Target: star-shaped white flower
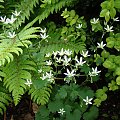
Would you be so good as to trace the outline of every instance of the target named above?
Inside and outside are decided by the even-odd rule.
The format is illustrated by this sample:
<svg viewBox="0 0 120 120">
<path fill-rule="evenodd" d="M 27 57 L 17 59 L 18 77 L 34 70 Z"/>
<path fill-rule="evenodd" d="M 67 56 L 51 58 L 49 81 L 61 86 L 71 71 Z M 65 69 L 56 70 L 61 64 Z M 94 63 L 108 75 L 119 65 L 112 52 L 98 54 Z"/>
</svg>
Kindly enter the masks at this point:
<svg viewBox="0 0 120 120">
<path fill-rule="evenodd" d="M 4 17 L 1 16 L 0 18 L 1 20 L 0 21 L 4 23 L 6 19 L 6 16 Z"/>
<path fill-rule="evenodd" d="M 82 24 L 77 24 L 79 25 L 75 27 L 79 29 L 82 28 Z"/>
<path fill-rule="evenodd" d="M 57 58 L 56 56 L 56 61 L 57 63 L 61 63 L 62 62 L 62 58 L 61 57 Z"/>
<path fill-rule="evenodd" d="M 43 40 L 44 39 L 48 38 L 49 35 L 46 35 L 46 33 L 41 34 L 40 32 L 40 36 Z"/>
<path fill-rule="evenodd" d="M 42 78 L 40 79 L 44 80 L 48 77 L 43 74 L 43 76 L 39 78 Z"/>
<path fill-rule="evenodd" d="M 38 73 L 42 73 L 42 69 L 40 69 L 39 68 Z"/>
<path fill-rule="evenodd" d="M 80 61 L 76 59 L 76 63 L 77 61 L 76 66 L 83 66 L 84 63 L 86 63 L 86 61 L 83 61 L 82 57 L 80 57 Z"/>
<path fill-rule="evenodd" d="M 63 115 L 65 111 L 64 112 L 64 108 L 60 109 L 58 113 L 62 115 Z"/>
<path fill-rule="evenodd" d="M 89 71 L 89 75 L 92 76 L 97 76 L 99 72 L 100 73 L 102 71 L 98 71 L 97 68 L 96 66 L 96 68 L 92 68 L 92 72 Z"/>
<path fill-rule="evenodd" d="M 88 55 L 88 51 L 84 52 L 83 50 L 81 55 L 86 58 L 87 57 L 91 55 Z"/>
<path fill-rule="evenodd" d="M 27 78 L 27 82 L 25 84 L 30 87 L 30 86 L 32 83 L 31 78 L 29 81 Z"/>
<path fill-rule="evenodd" d="M 66 53 L 65 52 L 62 47 L 61 51 L 58 51 L 59 55 L 62 56 Z"/>
<path fill-rule="evenodd" d="M 51 66 L 49 65 L 53 65 L 52 64 L 51 60 L 47 61 L 46 60 L 46 65 Z"/>
<path fill-rule="evenodd" d="M 75 75 L 75 70 L 72 70 L 70 73 L 69 69 L 67 69 L 67 73 L 63 73 L 66 75 L 68 76 L 66 77 L 70 77 L 68 78 L 75 76 L 76 74 Z"/>
<path fill-rule="evenodd" d="M 115 31 L 111 29 L 113 29 L 113 26 L 110 27 L 108 24 L 106 28 L 103 28 L 108 32 L 112 32 Z"/>
<path fill-rule="evenodd" d="M 113 18 L 113 21 L 120 21 L 119 18 L 120 17 L 115 17 L 117 18 Z"/>
<path fill-rule="evenodd" d="M 8 32 L 9 35 L 6 37 L 10 38 L 14 38 L 16 36 L 15 32 L 11 33 L 12 32 Z"/>
<path fill-rule="evenodd" d="M 13 24 L 17 18 L 13 18 L 15 17 L 12 15 L 10 20 L 8 17 L 4 23 L 7 24 Z"/>
<path fill-rule="evenodd" d="M 21 11 L 17 12 L 16 10 L 13 14 L 13 15 L 18 16 L 20 15 Z"/>
<path fill-rule="evenodd" d="M 103 44 L 103 40 L 101 43 L 97 43 L 98 47 L 97 45 L 97 48 L 101 48 L 102 50 L 106 45 L 107 44 Z"/>
<path fill-rule="evenodd" d="M 53 78 L 53 75 L 51 70 L 50 73 L 46 72 L 46 77 L 50 79 L 51 78 Z"/>
<path fill-rule="evenodd" d="M 46 33 L 46 28 L 42 29 L 41 27 L 40 30 L 41 28 L 40 32 L 42 33 Z"/>
<path fill-rule="evenodd" d="M 87 104 L 85 105 L 92 104 L 92 102 L 90 102 L 94 99 L 92 98 L 89 99 L 87 95 L 85 100 L 84 98 L 83 101 Z"/>
<path fill-rule="evenodd" d="M 97 24 L 99 22 L 99 18 L 95 19 L 97 18 L 93 18 L 91 21 L 92 24 Z"/>
<path fill-rule="evenodd" d="M 72 53 L 72 51 L 68 49 L 69 50 L 65 50 L 65 54 L 68 56 L 70 56 Z"/>
<path fill-rule="evenodd" d="M 69 65 L 70 60 L 71 62 L 71 58 L 68 58 L 65 54 L 64 59 L 62 59 L 63 63 L 63 65 L 67 66 L 68 65 Z"/>
<path fill-rule="evenodd" d="M 56 55 L 60 52 L 58 51 L 53 51 L 54 58 L 55 56 L 56 58 Z"/>
<path fill-rule="evenodd" d="M 50 57 L 51 55 L 52 54 L 48 53 L 44 56 L 46 57 Z"/>
</svg>

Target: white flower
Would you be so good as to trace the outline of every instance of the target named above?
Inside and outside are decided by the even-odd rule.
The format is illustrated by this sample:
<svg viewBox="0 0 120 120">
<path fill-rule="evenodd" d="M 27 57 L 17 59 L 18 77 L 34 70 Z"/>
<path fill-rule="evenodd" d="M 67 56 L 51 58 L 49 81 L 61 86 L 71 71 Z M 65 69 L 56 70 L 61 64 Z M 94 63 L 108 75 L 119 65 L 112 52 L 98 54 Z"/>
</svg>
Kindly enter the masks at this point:
<svg viewBox="0 0 120 120">
<path fill-rule="evenodd" d="M 97 48 L 101 48 L 102 50 L 106 45 L 107 44 L 103 44 L 103 40 L 101 43 L 97 43 L 98 47 L 97 45 Z"/>
<path fill-rule="evenodd" d="M 39 68 L 38 73 L 42 73 L 42 69 L 40 69 Z"/>
<path fill-rule="evenodd" d="M 52 54 L 48 53 L 44 56 L 46 57 L 50 57 L 51 55 Z"/>
<path fill-rule="evenodd" d="M 61 109 L 60 109 L 58 113 L 63 115 L 65 111 L 64 112 L 64 108 L 63 108 Z"/>
<path fill-rule="evenodd" d="M 27 82 L 25 84 L 29 86 L 29 88 L 32 83 L 31 78 L 29 81 L 27 78 Z"/>
<path fill-rule="evenodd" d="M 113 21 L 120 21 L 119 18 L 120 17 L 115 17 L 117 18 L 113 18 Z"/>
<path fill-rule="evenodd" d="M 96 69 L 92 68 L 92 72 L 89 71 L 89 75 L 92 76 L 97 76 L 99 72 L 100 73 L 102 71 L 98 71 L 96 66 L 96 68 L 94 68 Z"/>
<path fill-rule="evenodd" d="M 53 50 L 53 54 L 55 58 L 58 53 L 58 51 L 54 52 Z"/>
<path fill-rule="evenodd" d="M 84 63 L 86 63 L 86 61 L 82 61 L 82 57 L 80 57 L 80 61 L 79 62 L 76 58 L 76 63 L 77 61 L 76 66 L 83 66 Z"/>
<path fill-rule="evenodd" d="M 19 12 L 15 11 L 13 14 L 13 15 L 18 16 L 20 15 L 21 11 Z"/>
<path fill-rule="evenodd" d="M 0 21 L 4 23 L 6 19 L 6 15 L 5 17 L 0 17 L 1 20 Z"/>
<path fill-rule="evenodd" d="M 88 51 L 85 52 L 83 50 L 81 55 L 84 57 L 87 57 L 91 55 L 88 55 Z"/>
<path fill-rule="evenodd" d="M 51 72 L 52 72 L 51 70 L 50 73 L 47 73 L 46 71 L 46 77 L 50 79 L 54 76 L 53 75 Z"/>
<path fill-rule="evenodd" d="M 78 58 L 76 55 L 74 60 L 76 60 L 74 61 L 78 60 Z"/>
<path fill-rule="evenodd" d="M 77 24 L 79 25 L 75 27 L 79 29 L 82 28 L 82 24 Z"/>
<path fill-rule="evenodd" d="M 52 65 L 52 64 L 51 60 L 47 61 L 46 60 L 46 65 Z"/>
<path fill-rule="evenodd" d="M 43 76 L 39 78 L 42 78 L 40 79 L 44 80 L 48 77 L 43 74 Z"/>
<path fill-rule="evenodd" d="M 59 55 L 62 56 L 66 53 L 64 51 L 62 47 L 61 51 L 58 51 Z"/>
<path fill-rule="evenodd" d="M 43 40 L 44 39 L 48 38 L 49 35 L 46 35 L 46 33 L 41 34 L 40 32 L 40 36 Z"/>
<path fill-rule="evenodd" d="M 70 73 L 69 69 L 67 69 L 67 73 L 63 73 L 66 75 L 68 76 L 66 77 L 71 77 L 75 76 L 75 72 L 74 74 L 75 70 L 72 70 Z"/>
<path fill-rule="evenodd" d="M 91 21 L 92 24 L 97 24 L 99 22 L 99 18 L 97 19 L 93 18 Z"/>
<path fill-rule="evenodd" d="M 13 38 L 16 36 L 15 32 L 11 33 L 12 32 L 8 32 L 9 35 L 6 37 Z"/>
<path fill-rule="evenodd" d="M 92 104 L 92 102 L 91 102 L 93 98 L 91 98 L 89 99 L 87 95 L 85 100 L 84 98 L 83 101 L 87 104 L 85 105 Z"/>
<path fill-rule="evenodd" d="M 57 58 L 56 57 L 56 62 L 61 63 L 62 61 L 61 57 Z"/>
<path fill-rule="evenodd" d="M 46 33 L 46 27 L 45 29 L 39 28 L 41 29 L 40 32 L 42 33 Z"/>
<path fill-rule="evenodd" d="M 111 32 L 115 30 L 111 30 L 114 28 L 113 27 L 112 25 L 111 28 L 108 24 L 106 28 L 104 28 L 107 32 Z"/>
<path fill-rule="evenodd" d="M 72 54 L 72 50 L 71 52 L 68 48 L 68 50 L 65 50 L 65 54 L 69 56 Z"/>
<path fill-rule="evenodd" d="M 46 81 L 48 81 L 52 83 L 54 83 L 54 78 L 50 78 Z"/>
<path fill-rule="evenodd" d="M 13 24 L 17 18 L 13 18 L 15 17 L 12 15 L 10 20 L 8 17 L 4 23 L 7 24 Z"/>
<path fill-rule="evenodd" d="M 71 61 L 71 58 L 69 58 L 65 55 L 63 60 L 61 61 L 63 61 L 63 65 L 67 66 L 68 64 L 69 66 L 69 62 Z"/>
</svg>

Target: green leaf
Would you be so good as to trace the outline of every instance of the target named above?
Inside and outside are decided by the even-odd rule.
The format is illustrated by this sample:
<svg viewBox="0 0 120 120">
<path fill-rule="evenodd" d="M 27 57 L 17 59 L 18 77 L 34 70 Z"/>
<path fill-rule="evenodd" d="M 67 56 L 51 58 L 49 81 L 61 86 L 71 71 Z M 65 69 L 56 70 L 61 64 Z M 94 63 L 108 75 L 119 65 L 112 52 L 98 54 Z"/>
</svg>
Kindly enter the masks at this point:
<svg viewBox="0 0 120 120">
<path fill-rule="evenodd" d="M 74 113 L 68 114 L 66 114 L 66 120 L 80 120 L 81 118 L 81 113 L 79 109 L 76 109 L 72 112 Z"/>
<path fill-rule="evenodd" d="M 101 5 L 102 9 L 106 9 L 108 5 L 109 1 L 105 1 L 101 3 Z"/>
<path fill-rule="evenodd" d="M 108 22 L 110 18 L 110 12 L 108 12 L 110 11 L 106 12 L 105 18 L 106 22 Z"/>
<path fill-rule="evenodd" d="M 119 75 L 116 79 L 117 85 L 120 85 L 120 77 Z"/>
<path fill-rule="evenodd" d="M 120 75 L 120 67 L 117 67 L 115 71 L 116 76 L 117 75 Z"/>
<path fill-rule="evenodd" d="M 111 54 L 105 50 L 103 50 L 101 54 L 102 57 L 107 58 L 109 58 L 107 57 Z"/>
<path fill-rule="evenodd" d="M 115 91 L 115 90 L 119 89 L 119 88 L 115 81 L 113 80 L 112 79 L 111 83 L 108 84 L 109 90 Z"/>
<path fill-rule="evenodd" d="M 108 60 L 106 60 L 103 64 L 104 67 L 110 69 L 115 69 L 116 65 L 110 61 Z"/>
<path fill-rule="evenodd" d="M 94 106 L 92 106 L 89 111 L 84 113 L 83 115 L 83 119 L 86 120 L 96 120 L 98 116 L 98 108 Z"/>
<path fill-rule="evenodd" d="M 62 102 L 63 101 L 58 100 L 54 101 L 53 101 L 48 104 L 48 108 L 50 112 L 54 113 L 55 112 L 60 110 L 58 109 L 64 108 L 64 106 Z"/>
<path fill-rule="evenodd" d="M 76 19 L 72 19 L 72 21 L 70 23 L 71 26 L 76 23 Z"/>
<path fill-rule="evenodd" d="M 100 13 L 100 17 L 105 17 L 107 12 L 109 12 L 109 10 L 105 9 L 103 9 Z"/>
<path fill-rule="evenodd" d="M 35 120 L 49 120 L 49 116 L 48 118 L 50 112 L 49 111 L 45 106 L 40 106 L 40 107 L 38 111 L 35 116 Z"/>
<path fill-rule="evenodd" d="M 102 101 L 100 100 L 102 99 L 97 99 L 97 97 L 94 101 L 94 104 L 92 105 L 96 105 L 98 108 L 100 106 Z"/>
<path fill-rule="evenodd" d="M 36 79 L 38 80 L 34 80 L 33 82 L 33 86 L 37 89 L 43 88 L 46 84 L 47 86 L 48 81 L 46 80 Z"/>
<path fill-rule="evenodd" d="M 114 18 L 116 14 L 116 12 L 115 8 L 111 8 L 110 10 L 110 14 L 111 18 Z"/>
<path fill-rule="evenodd" d="M 115 5 L 115 8 L 120 9 L 120 0 L 115 0 L 115 4 L 114 2 Z"/>
</svg>

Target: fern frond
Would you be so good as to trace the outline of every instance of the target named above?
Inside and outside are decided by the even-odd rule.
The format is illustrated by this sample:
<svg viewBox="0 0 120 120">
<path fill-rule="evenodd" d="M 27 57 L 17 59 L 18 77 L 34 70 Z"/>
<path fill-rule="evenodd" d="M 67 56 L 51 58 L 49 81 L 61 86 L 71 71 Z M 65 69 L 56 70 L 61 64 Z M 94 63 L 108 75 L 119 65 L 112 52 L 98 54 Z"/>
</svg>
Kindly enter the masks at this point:
<svg viewBox="0 0 120 120">
<path fill-rule="evenodd" d="M 9 91 L 10 92 L 12 92 L 12 96 L 14 100 L 15 105 L 17 105 L 20 100 L 22 95 L 24 94 L 26 87 L 25 83 L 27 79 L 31 79 L 31 75 L 29 71 L 27 70 L 35 70 L 35 68 L 33 66 L 34 63 L 31 61 L 27 60 L 27 58 L 23 56 L 19 56 L 18 58 L 14 59 L 14 61 L 9 64 L 8 64 L 3 68 L 3 72 L 6 74 L 4 80 L 3 79 L 4 84 Z"/>
<path fill-rule="evenodd" d="M 35 89 L 37 88 L 33 87 L 29 90 L 29 94 L 31 94 L 31 99 L 38 104 L 44 105 L 45 104 L 48 102 L 50 95 L 50 94 L 52 91 L 52 87 L 49 83 L 48 85 L 43 87 L 44 88 Z"/>
<path fill-rule="evenodd" d="M 50 14 L 51 12 L 53 15 L 54 10 L 56 12 L 60 10 L 62 8 L 66 6 L 68 6 L 74 3 L 76 3 L 74 2 L 78 0 L 58 0 L 60 1 L 57 0 L 51 3 L 54 3 L 51 5 L 47 4 L 49 5 L 45 5 L 47 6 L 43 9 L 42 7 L 40 11 L 42 12 L 40 14 L 37 18 L 39 19 L 39 23 L 41 23 L 41 21 L 48 17 Z"/>
<path fill-rule="evenodd" d="M 4 114 L 2 113 L 6 111 L 6 106 L 8 106 L 10 101 L 12 100 L 9 93 L 8 92 L 3 86 L 2 82 L 0 82 L 0 114 Z"/>
<path fill-rule="evenodd" d="M 21 26 L 22 23 L 26 23 L 25 22 L 26 17 L 28 20 L 30 16 L 31 11 L 33 13 L 34 13 L 33 8 L 36 7 L 37 4 L 39 4 L 39 0 L 22 0 L 20 4 L 18 5 L 17 5 L 16 9 L 19 11 L 21 11 L 21 17 L 19 17 L 16 24 L 16 28 L 19 28 L 17 27 Z"/>
<path fill-rule="evenodd" d="M 30 40 L 28 39 L 34 38 L 38 38 L 38 35 L 34 34 L 39 31 L 39 29 L 38 31 L 39 27 L 32 27 L 30 28 L 24 29 L 17 34 L 15 38 L 11 39 L 4 37 L 1 33 L 0 39 L 1 37 L 0 50 L 0 66 L 5 64 L 6 60 L 9 64 L 10 61 L 13 61 L 14 56 L 13 53 L 17 54 L 18 56 L 23 53 L 23 51 L 21 47 L 23 46 L 28 48 L 28 45 L 32 44 Z"/>
</svg>

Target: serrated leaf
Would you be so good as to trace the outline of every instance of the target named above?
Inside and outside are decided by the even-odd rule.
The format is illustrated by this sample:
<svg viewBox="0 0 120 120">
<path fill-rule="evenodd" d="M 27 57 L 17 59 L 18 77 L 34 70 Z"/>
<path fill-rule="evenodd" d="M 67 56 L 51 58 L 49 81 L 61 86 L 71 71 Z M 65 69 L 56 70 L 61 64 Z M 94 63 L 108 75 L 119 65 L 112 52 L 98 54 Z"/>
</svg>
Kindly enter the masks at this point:
<svg viewBox="0 0 120 120">
<path fill-rule="evenodd" d="M 84 113 L 83 115 L 83 119 L 86 120 L 96 120 L 98 116 L 98 108 L 94 106 L 92 106 L 89 111 Z"/>
<path fill-rule="evenodd" d="M 116 79 L 117 86 L 118 85 L 120 85 L 120 77 L 119 75 Z"/>
</svg>

